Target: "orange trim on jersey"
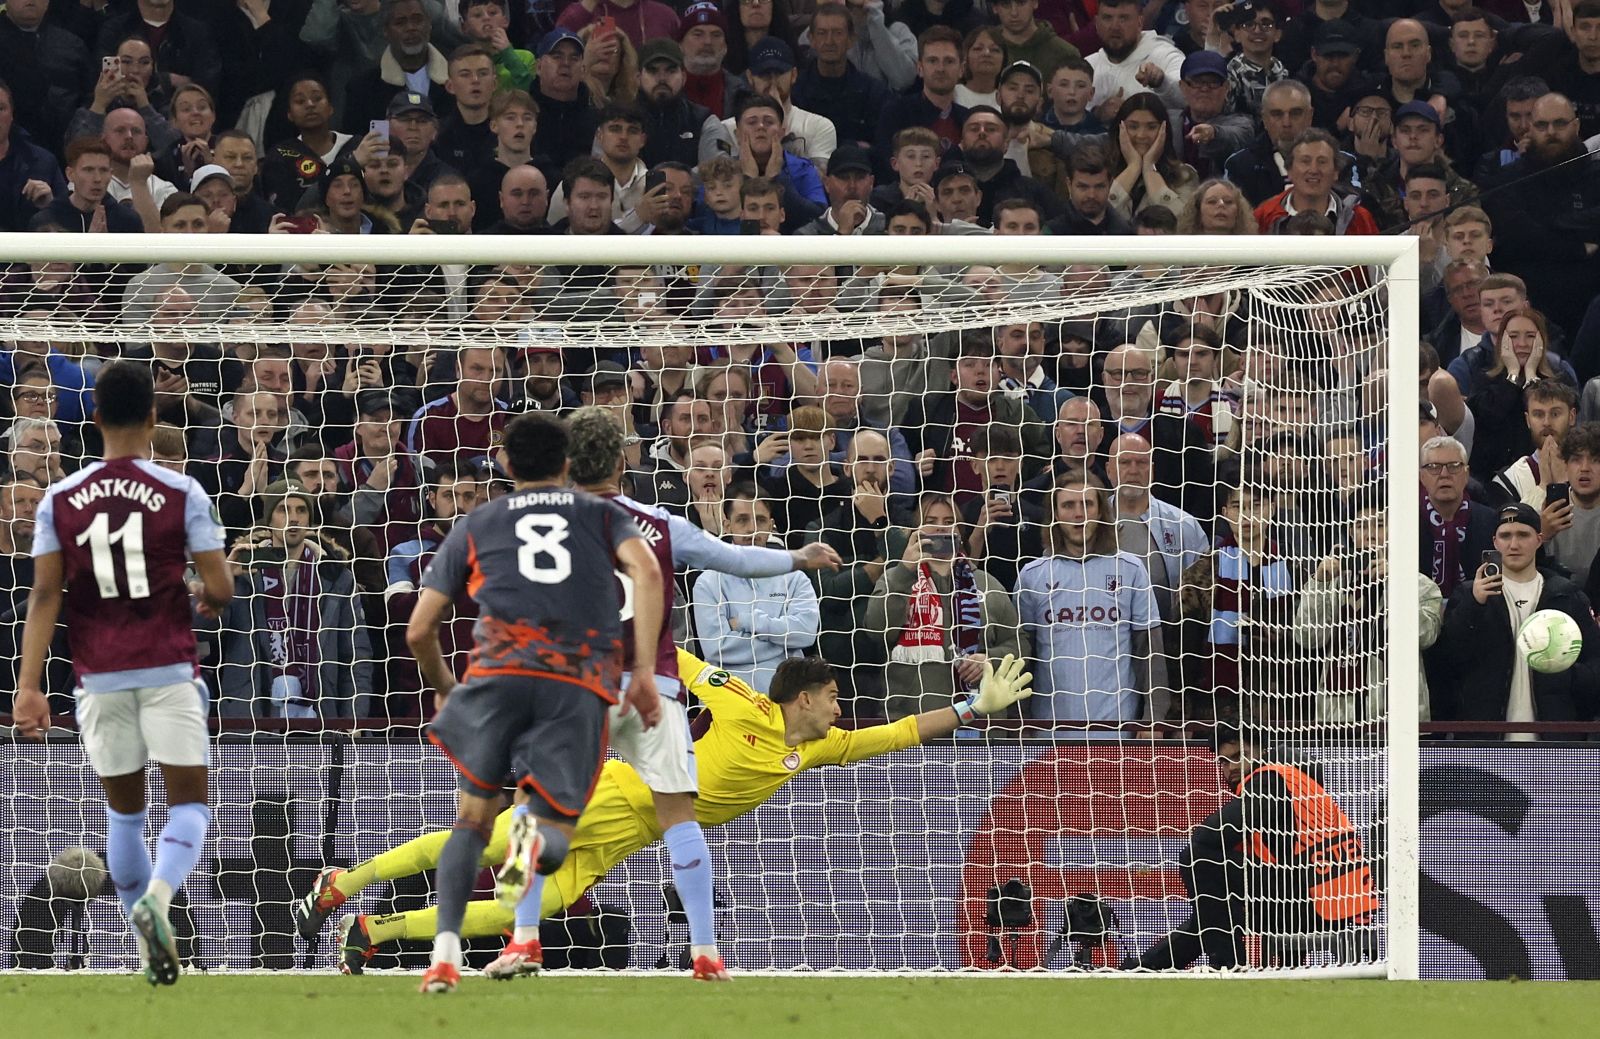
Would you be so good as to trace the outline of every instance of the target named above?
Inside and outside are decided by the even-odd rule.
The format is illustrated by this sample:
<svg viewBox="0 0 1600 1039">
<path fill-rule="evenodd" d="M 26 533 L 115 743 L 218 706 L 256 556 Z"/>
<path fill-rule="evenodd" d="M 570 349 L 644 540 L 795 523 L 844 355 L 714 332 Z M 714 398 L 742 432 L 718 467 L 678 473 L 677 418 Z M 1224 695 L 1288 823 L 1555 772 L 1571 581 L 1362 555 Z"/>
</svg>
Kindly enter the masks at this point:
<svg viewBox="0 0 1600 1039">
<path fill-rule="evenodd" d="M 469 570 L 466 588 L 467 594 L 475 599 L 485 580 L 485 577 L 479 565 L 476 549 L 475 542 L 469 532 L 466 538 L 468 545 L 468 558 Z"/>
<path fill-rule="evenodd" d="M 474 665 L 467 668 L 466 675 L 468 679 L 475 677 L 517 676 L 551 680 L 574 685 L 593 693 L 609 704 L 619 703 L 618 697 L 597 683 L 592 683 L 579 678 L 547 671 L 515 667 L 489 668 Z"/>
<path fill-rule="evenodd" d="M 460 761 L 455 757 L 449 749 L 435 733 L 430 730 L 427 734 L 429 739 L 446 757 L 461 775 L 465 777 L 468 781 L 482 789 L 490 791 L 500 791 L 501 785 L 485 783 L 477 777 Z"/>
<path fill-rule="evenodd" d="M 530 775 L 522 777 L 518 782 L 519 787 L 530 789 L 549 806 L 557 812 L 570 818 L 577 818 L 591 799 L 595 788 L 606 764 L 605 754 L 609 741 L 609 712 L 603 721 L 600 735 L 598 752 L 596 756 L 597 764 L 582 800 L 582 804 L 576 809 L 571 809 L 553 799 L 541 784 Z"/>
</svg>

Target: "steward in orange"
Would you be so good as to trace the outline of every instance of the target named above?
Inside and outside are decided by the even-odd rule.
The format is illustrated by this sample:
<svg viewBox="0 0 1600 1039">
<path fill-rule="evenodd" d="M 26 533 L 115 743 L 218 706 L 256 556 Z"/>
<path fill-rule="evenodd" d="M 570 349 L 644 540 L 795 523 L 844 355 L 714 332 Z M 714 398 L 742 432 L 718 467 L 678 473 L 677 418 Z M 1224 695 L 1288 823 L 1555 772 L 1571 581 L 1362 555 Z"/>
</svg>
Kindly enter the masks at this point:
<svg viewBox="0 0 1600 1039">
<path fill-rule="evenodd" d="M 1360 836 L 1342 808 L 1314 775 L 1299 767 L 1262 761 L 1260 748 L 1233 723 L 1222 721 L 1214 728 L 1211 743 L 1236 795 L 1191 832 L 1189 846 L 1180 858 L 1180 870 L 1194 910 L 1182 925 L 1123 968 L 1171 969 L 1188 967 L 1204 952 L 1212 968 L 1245 965 L 1246 894 L 1250 932 L 1260 936 L 1269 957 L 1285 956 L 1283 962 L 1268 965 L 1297 966 L 1288 957 L 1313 945 L 1352 951 L 1358 943 L 1340 941 L 1370 924 L 1380 902 Z M 1341 950 L 1341 960 L 1355 954 Z"/>
</svg>

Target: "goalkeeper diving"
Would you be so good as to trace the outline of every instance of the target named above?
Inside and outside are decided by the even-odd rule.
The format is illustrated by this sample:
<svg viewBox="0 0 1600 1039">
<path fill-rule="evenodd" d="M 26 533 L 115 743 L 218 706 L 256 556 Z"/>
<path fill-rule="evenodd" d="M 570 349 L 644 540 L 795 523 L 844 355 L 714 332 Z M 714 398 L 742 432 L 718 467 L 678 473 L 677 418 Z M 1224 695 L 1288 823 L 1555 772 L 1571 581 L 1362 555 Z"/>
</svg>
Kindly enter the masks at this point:
<svg viewBox="0 0 1600 1039">
<path fill-rule="evenodd" d="M 678 669 L 713 718 L 709 730 L 694 743 L 701 773 L 695 816 L 704 827 L 726 823 L 763 805 L 800 772 L 827 765 L 846 765 L 947 736 L 976 717 L 1001 712 L 1034 692 L 1023 660 L 1007 655 L 998 666 L 986 662 L 980 689 L 951 705 L 882 725 L 853 730 L 833 727 L 840 715 L 838 687 L 829 664 L 817 657 L 789 658 L 778 667 L 767 695 L 679 648 Z M 545 880 L 540 915 L 548 916 L 573 904 L 617 864 L 663 837 L 650 791 L 630 765 L 616 759 L 606 763 L 591 798 L 579 818 L 564 864 Z M 295 903 L 293 911 L 300 935 L 314 938 L 335 909 L 372 883 L 418 874 L 435 866 L 449 831 L 426 834 L 343 871 L 324 871 L 313 890 Z M 436 908 L 379 916 L 347 914 L 340 919 L 340 970 L 359 975 L 379 945 L 399 939 L 426 939 L 435 936 Z M 514 914 L 492 900 L 469 902 L 460 934 L 464 938 L 508 933 Z M 497 867 L 504 859 L 511 811 L 501 812 L 480 864 Z"/>
</svg>

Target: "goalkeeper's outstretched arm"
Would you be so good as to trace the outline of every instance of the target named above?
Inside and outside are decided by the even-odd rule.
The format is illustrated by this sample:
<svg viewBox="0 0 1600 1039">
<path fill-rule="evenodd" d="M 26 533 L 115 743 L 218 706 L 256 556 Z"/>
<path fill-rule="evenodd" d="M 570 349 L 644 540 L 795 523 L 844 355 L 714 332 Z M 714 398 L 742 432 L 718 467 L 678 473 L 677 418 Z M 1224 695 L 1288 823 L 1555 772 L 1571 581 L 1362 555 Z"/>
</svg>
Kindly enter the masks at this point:
<svg viewBox="0 0 1600 1039">
<path fill-rule="evenodd" d="M 994 714 L 1005 710 L 1033 693 L 1031 672 L 1025 671 L 1025 661 L 1008 653 L 997 668 L 992 662 L 985 661 L 984 676 L 977 693 L 968 696 L 949 707 L 926 712 L 916 716 L 918 743 L 949 736 L 958 728 L 973 721 L 976 717 Z"/>
</svg>

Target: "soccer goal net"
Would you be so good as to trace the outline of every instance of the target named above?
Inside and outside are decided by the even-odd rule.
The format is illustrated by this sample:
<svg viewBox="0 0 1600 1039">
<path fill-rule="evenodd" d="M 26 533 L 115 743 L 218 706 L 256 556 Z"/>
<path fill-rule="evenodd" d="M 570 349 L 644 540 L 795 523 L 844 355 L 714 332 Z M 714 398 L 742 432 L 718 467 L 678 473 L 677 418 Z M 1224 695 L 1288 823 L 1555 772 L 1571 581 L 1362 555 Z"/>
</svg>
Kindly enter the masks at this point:
<svg viewBox="0 0 1600 1039">
<path fill-rule="evenodd" d="M 842 568 L 751 579 L 707 570 L 676 575 L 678 644 L 761 692 L 784 657 L 812 653 L 831 663 L 853 752 L 795 746 L 764 761 L 701 770 L 721 798 L 764 803 L 707 829 L 716 865 L 719 942 L 732 970 L 1073 971 L 1094 968 L 1416 976 L 1418 612 L 1414 419 L 1418 411 L 1415 244 L 1397 238 L 687 238 L 6 235 L 0 318 L 11 373 L 0 528 L 10 576 L 0 655 L 15 670 L 31 575 L 32 517 L 45 487 L 98 458 L 91 389 L 96 368 L 119 356 L 150 363 L 158 396 L 154 459 L 192 475 L 215 497 L 238 571 L 233 605 L 196 633 L 216 731 L 207 853 L 173 912 L 192 969 L 328 969 L 340 961 L 339 917 L 375 922 L 373 967 L 421 965 L 432 893 L 425 854 L 354 892 L 311 942 L 296 934 L 290 910 L 324 866 L 348 867 L 452 823 L 455 793 L 451 765 L 420 736 L 434 705 L 402 637 L 423 569 L 453 521 L 511 487 L 494 456 L 506 419 L 525 411 L 605 407 L 626 430 L 628 492 L 734 544 L 831 545 Z M 46 743 L 9 742 L 0 753 L 0 968 L 130 968 L 135 946 L 94 855 L 105 851 L 104 800 L 71 730 L 73 679 L 63 633 L 45 673 L 57 726 Z M 677 967 L 687 938 L 661 844 L 619 847 L 579 829 L 618 864 L 546 929 L 548 958 L 572 966 Z M 918 745 L 847 763 L 871 741 L 860 730 L 951 706 L 1005 653 L 1028 660 L 1035 694 L 1016 708 Z M 472 603 L 459 602 L 443 640 L 458 671 L 471 648 Z M 492 958 L 500 941 L 492 932 L 469 947 Z M 160 781 L 152 779 L 152 825 L 162 824 Z"/>
</svg>

